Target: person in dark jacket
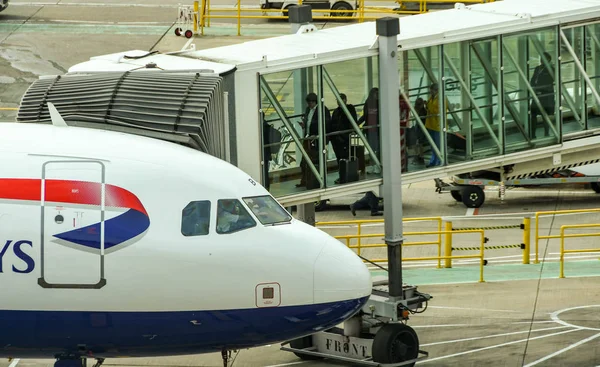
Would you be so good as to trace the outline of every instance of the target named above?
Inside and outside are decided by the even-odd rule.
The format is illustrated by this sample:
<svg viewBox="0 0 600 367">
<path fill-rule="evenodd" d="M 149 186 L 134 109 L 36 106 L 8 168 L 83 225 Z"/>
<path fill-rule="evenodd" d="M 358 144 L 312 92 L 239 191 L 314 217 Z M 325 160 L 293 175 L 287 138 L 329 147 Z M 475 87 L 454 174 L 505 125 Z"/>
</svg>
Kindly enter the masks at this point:
<svg viewBox="0 0 600 367">
<path fill-rule="evenodd" d="M 318 103 L 318 99 L 316 94 L 312 92 L 307 95 L 306 99 L 307 107 L 300 123 L 303 129 L 305 139 L 309 138 L 302 143 L 309 157 L 314 164 L 318 164 L 318 139 L 319 132 Z M 297 187 L 307 186 L 307 179 L 308 175 L 313 175 L 304 159 L 301 159 L 300 166 L 302 175 L 300 183 L 296 184 Z M 329 109 L 323 105 L 323 117 L 325 124 L 325 132 L 331 130 L 331 115 Z M 328 143 L 327 139 L 324 140 L 324 146 Z"/>
<path fill-rule="evenodd" d="M 349 119 L 338 101 L 338 107 L 333 112 L 331 120 L 331 133 L 336 133 L 344 131 L 344 133 L 335 134 L 331 136 L 330 141 L 331 141 L 338 165 L 339 168 L 340 164 L 340 159 L 349 159 L 350 133 L 352 127 Z M 351 104 L 347 104 L 347 96 L 342 93 L 340 97 L 356 123 L 357 119 L 357 115 L 355 107 Z M 341 182 L 341 177 L 335 181 L 336 184 Z"/>
<path fill-rule="evenodd" d="M 554 80 L 552 68 L 548 69 L 543 61 L 535 68 L 530 83 L 543 109 L 549 116 L 554 115 L 555 105 L 554 84 Z M 532 101 L 530 111 L 530 135 L 532 139 L 536 138 L 537 117 L 542 115 L 540 109 L 533 99 Z M 544 52 L 542 56 L 547 62 L 551 67 L 551 56 L 548 52 Z M 545 137 L 549 135 L 549 127 L 545 122 L 543 124 L 545 133 Z"/>
<path fill-rule="evenodd" d="M 358 122 L 360 124 L 364 122 L 365 123 L 363 128 L 366 130 L 366 137 L 369 145 L 377 157 L 379 157 L 380 146 L 379 125 L 379 97 L 378 88 L 375 87 L 371 89 L 363 107 L 363 113 Z M 379 168 L 371 158 L 371 163 L 374 173 L 381 173 Z"/>
</svg>

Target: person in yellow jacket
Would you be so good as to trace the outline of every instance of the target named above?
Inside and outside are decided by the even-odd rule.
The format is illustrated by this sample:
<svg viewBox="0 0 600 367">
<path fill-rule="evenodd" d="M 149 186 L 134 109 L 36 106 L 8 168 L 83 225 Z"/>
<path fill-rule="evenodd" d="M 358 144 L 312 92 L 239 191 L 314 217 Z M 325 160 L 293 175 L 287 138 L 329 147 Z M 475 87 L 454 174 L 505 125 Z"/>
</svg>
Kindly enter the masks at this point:
<svg viewBox="0 0 600 367">
<path fill-rule="evenodd" d="M 427 114 L 425 126 L 432 139 L 440 150 L 440 144 L 441 126 L 439 112 L 439 87 L 437 83 L 433 83 L 430 87 L 430 98 L 426 101 L 425 106 Z M 431 158 L 427 166 L 425 167 L 437 166 L 442 164 L 441 158 L 437 156 L 433 148 Z M 448 101 L 446 101 L 446 112 L 448 109 Z"/>
</svg>

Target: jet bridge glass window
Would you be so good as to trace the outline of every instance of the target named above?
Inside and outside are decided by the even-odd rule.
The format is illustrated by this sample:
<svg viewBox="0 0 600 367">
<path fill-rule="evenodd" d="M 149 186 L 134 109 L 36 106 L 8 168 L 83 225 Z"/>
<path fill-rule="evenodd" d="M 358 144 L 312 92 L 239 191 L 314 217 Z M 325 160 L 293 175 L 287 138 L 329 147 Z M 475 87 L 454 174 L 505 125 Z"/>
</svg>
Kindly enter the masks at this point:
<svg viewBox="0 0 600 367">
<path fill-rule="evenodd" d="M 269 225 L 281 223 L 289 223 L 293 217 L 270 195 L 263 196 L 242 198 L 254 214 L 261 222 L 264 225 Z"/>
<path fill-rule="evenodd" d="M 182 218 L 181 231 L 184 236 L 193 236 L 206 235 L 209 233 L 210 217 L 210 201 L 192 201 L 182 211 Z"/>
<path fill-rule="evenodd" d="M 222 199 L 217 201 L 217 233 L 224 234 L 232 233 L 256 226 L 256 223 L 238 199 Z"/>
</svg>

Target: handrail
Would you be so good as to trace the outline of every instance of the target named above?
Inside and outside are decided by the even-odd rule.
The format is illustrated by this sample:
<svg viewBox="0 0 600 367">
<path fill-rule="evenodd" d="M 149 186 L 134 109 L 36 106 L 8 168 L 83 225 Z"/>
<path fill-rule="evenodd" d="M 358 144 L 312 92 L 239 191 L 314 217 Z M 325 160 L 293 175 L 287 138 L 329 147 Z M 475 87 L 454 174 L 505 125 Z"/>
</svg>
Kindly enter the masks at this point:
<svg viewBox="0 0 600 367">
<path fill-rule="evenodd" d="M 361 238 L 369 238 L 369 235 L 362 236 L 362 226 L 365 224 L 385 223 L 383 219 L 376 219 L 372 220 L 358 220 L 336 221 L 316 222 L 315 227 L 330 225 L 334 226 L 339 225 L 357 225 L 357 236 L 353 237 L 357 239 L 357 254 L 361 256 L 361 250 L 365 247 L 361 243 Z M 438 223 L 438 231 L 441 231 L 442 227 L 442 217 L 424 217 L 422 218 L 403 218 L 402 222 L 435 221 Z M 438 237 L 437 241 L 430 243 L 438 245 L 438 257 L 441 256 L 441 252 L 442 238 L 441 233 L 438 233 Z M 344 239 L 347 237 L 341 236 L 334 236 L 334 238 Z M 441 268 L 441 257 L 438 261 L 438 268 Z M 350 237 L 347 241 L 347 245 L 349 246 Z M 384 236 L 380 234 L 376 236 Z"/>
<path fill-rule="evenodd" d="M 600 208 L 598 209 L 587 209 L 567 210 L 551 211 L 535 212 L 535 229 L 534 233 L 535 249 L 535 264 L 539 263 L 538 252 L 539 254 L 539 239 L 556 239 L 562 237 L 559 235 L 539 236 L 539 217 L 549 215 L 563 215 L 581 213 L 596 213 L 600 212 Z"/>
<path fill-rule="evenodd" d="M 383 6 L 379 7 L 375 6 L 365 6 L 364 0 L 358 0 L 356 9 L 343 10 L 323 9 L 312 9 L 313 19 L 318 20 L 356 20 L 360 23 L 381 18 L 378 16 L 367 16 L 364 14 L 394 14 L 398 15 L 405 14 L 421 14 L 429 11 L 427 3 L 444 3 L 451 4 L 460 2 L 461 3 L 477 4 L 491 2 L 496 0 L 464 0 L 460 1 L 446 0 L 438 0 L 434 1 L 428 0 L 396 0 L 397 8 L 392 8 Z M 287 15 L 288 9 L 264 9 L 258 8 L 254 9 L 241 7 L 241 1 L 238 0 L 234 7 L 224 8 L 211 7 L 209 0 L 202 0 L 202 5 L 196 13 L 196 24 L 199 24 L 201 35 L 204 35 L 204 27 L 210 27 L 210 19 L 237 19 L 237 35 L 241 36 L 241 19 L 288 19 Z M 418 10 L 403 10 L 404 3 L 419 3 Z M 283 13 L 285 15 L 262 15 L 269 12 Z M 241 13 L 261 13 L 261 15 L 246 15 Z M 372 0 L 390 4 L 389 0 Z M 336 13 L 350 13 L 350 16 L 344 15 L 336 15 Z M 302 5 L 302 0 L 298 0 L 298 5 Z M 227 13 L 218 15 L 214 13 Z M 317 15 L 321 13 L 328 15 Z M 194 9 L 198 9 L 197 4 Z M 229 13 L 236 13 L 231 15 Z"/>
<path fill-rule="evenodd" d="M 565 229 L 588 228 L 596 228 L 600 227 L 600 224 L 585 224 L 581 225 L 565 225 L 561 226 L 560 235 L 560 273 L 559 278 L 565 278 L 564 273 L 564 253 L 575 253 L 596 252 L 600 252 L 600 248 L 592 249 L 586 249 L 564 250 L 564 239 L 567 238 L 590 237 L 599 237 L 600 233 L 597 232 L 595 233 L 573 234 L 565 235 Z"/>
<path fill-rule="evenodd" d="M 479 229 L 467 230 L 453 233 L 457 234 L 480 233 L 479 255 L 447 255 L 443 256 L 438 253 L 438 256 L 419 257 L 409 258 L 402 258 L 402 261 L 417 261 L 438 260 L 438 269 L 442 259 L 446 260 L 459 259 L 469 259 L 476 258 L 480 259 L 480 277 L 479 282 L 484 282 L 484 272 L 483 268 L 485 264 L 484 255 L 485 257 L 485 241 L 484 230 Z M 358 248 L 358 246 L 349 246 L 349 240 L 353 238 L 366 238 L 381 237 L 385 234 L 368 234 L 366 235 L 353 235 L 335 236 L 335 238 L 341 239 L 345 239 L 346 243 L 349 248 Z M 406 232 L 402 235 L 426 235 L 437 234 L 441 237 L 442 234 L 452 233 L 454 231 L 443 231 L 412 232 Z M 414 246 L 431 245 L 437 243 L 428 243 L 425 241 L 421 242 L 407 242 L 402 244 L 402 246 Z M 388 245 L 384 244 L 372 244 L 370 245 L 363 245 L 362 248 L 367 248 L 384 247 Z M 369 259 L 369 262 L 375 263 L 388 261 L 386 259 Z"/>
</svg>

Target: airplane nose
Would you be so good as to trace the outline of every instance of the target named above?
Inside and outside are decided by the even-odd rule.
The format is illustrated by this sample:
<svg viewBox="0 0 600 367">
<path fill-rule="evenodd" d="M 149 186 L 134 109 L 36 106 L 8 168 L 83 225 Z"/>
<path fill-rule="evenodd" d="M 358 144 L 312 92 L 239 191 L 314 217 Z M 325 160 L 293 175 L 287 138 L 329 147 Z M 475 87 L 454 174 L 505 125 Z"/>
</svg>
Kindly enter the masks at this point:
<svg viewBox="0 0 600 367">
<path fill-rule="evenodd" d="M 332 239 L 322 250 L 315 263 L 314 270 L 314 300 L 315 304 L 359 299 L 370 296 L 372 289 L 372 282 L 371 275 L 367 267 L 363 262 L 353 251 L 336 240 Z"/>
</svg>

